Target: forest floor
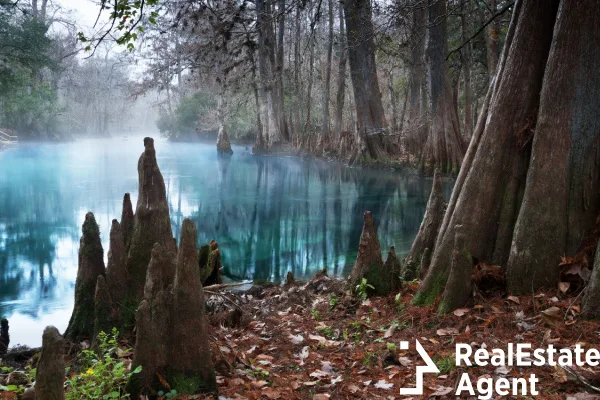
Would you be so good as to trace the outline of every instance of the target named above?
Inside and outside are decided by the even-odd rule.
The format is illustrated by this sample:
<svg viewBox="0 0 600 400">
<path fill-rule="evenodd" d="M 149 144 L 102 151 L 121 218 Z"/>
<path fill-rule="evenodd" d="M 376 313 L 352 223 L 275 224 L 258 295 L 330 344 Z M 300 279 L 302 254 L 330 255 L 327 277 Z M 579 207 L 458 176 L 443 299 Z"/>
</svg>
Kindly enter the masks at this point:
<svg viewBox="0 0 600 400">
<path fill-rule="evenodd" d="M 479 293 L 474 304 L 448 315 L 438 315 L 434 307 L 413 307 L 411 301 L 419 282 L 407 284 L 397 296 L 374 298 L 359 303 L 343 289 L 344 282 L 319 276 L 307 284 L 286 289 L 279 287 L 258 289 L 236 296 L 245 311 L 254 316 L 239 328 L 213 327 L 213 352 L 219 376 L 220 396 L 225 399 L 410 399 L 398 394 L 401 387 L 415 387 L 415 365 L 425 365 L 412 344 L 417 338 L 440 369 L 440 374 L 425 374 L 425 395 L 412 398 L 453 398 L 461 375 L 466 371 L 475 383 L 478 378 L 527 377 L 534 372 L 539 380 L 537 388 L 542 399 L 594 399 L 600 396 L 585 393 L 593 386 L 600 386 L 600 369 L 579 369 L 568 371 L 559 367 L 456 367 L 455 362 L 455 343 L 466 343 L 475 348 L 507 348 L 508 343 L 531 343 L 533 349 L 553 344 L 557 348 L 573 348 L 577 343 L 586 348 L 597 348 L 600 343 L 600 324 L 579 319 L 579 295 L 566 291 L 542 292 L 522 297 L 505 297 L 491 285 Z M 399 341 L 410 341 L 412 349 L 399 350 Z"/>
<path fill-rule="evenodd" d="M 569 371 L 558 367 L 473 367 L 455 366 L 455 343 L 469 344 L 474 348 L 507 348 L 508 343 L 531 343 L 533 349 L 553 344 L 557 348 L 572 348 L 578 343 L 586 348 L 597 348 L 600 344 L 600 324 L 579 319 L 580 296 L 565 289 L 519 297 L 505 297 L 492 280 L 481 281 L 473 304 L 447 315 L 438 315 L 434 306 L 416 308 L 410 304 L 420 282 L 407 283 L 398 295 L 359 301 L 344 288 L 345 282 L 319 274 L 309 282 L 285 287 L 272 285 L 256 286 L 246 291 L 206 289 L 207 306 L 211 323 L 210 339 L 220 392 L 219 399 L 453 399 L 460 378 L 466 371 L 475 385 L 478 378 L 498 378 L 527 377 L 534 372 L 538 379 L 539 396 L 505 397 L 510 398 L 573 399 L 600 399 L 599 395 L 587 394 L 600 385 L 600 369 L 581 368 Z M 425 364 L 413 346 L 415 338 L 419 341 L 436 364 L 441 373 L 424 375 L 425 395 L 412 397 L 400 396 L 399 389 L 415 387 L 415 366 Z M 170 398 L 183 399 L 209 399 L 201 395 L 179 395 Z M 131 350 L 119 352 L 126 363 L 131 363 Z M 410 341 L 409 350 L 400 350 L 399 341 Z M 0 399 L 13 399 L 8 392 L 0 392 Z M 9 384 L 6 374 L 1 376 L 3 385 Z M 131 348 L 131 344 L 123 340 L 123 349 Z M 459 397 L 475 399 L 475 395 Z"/>
</svg>

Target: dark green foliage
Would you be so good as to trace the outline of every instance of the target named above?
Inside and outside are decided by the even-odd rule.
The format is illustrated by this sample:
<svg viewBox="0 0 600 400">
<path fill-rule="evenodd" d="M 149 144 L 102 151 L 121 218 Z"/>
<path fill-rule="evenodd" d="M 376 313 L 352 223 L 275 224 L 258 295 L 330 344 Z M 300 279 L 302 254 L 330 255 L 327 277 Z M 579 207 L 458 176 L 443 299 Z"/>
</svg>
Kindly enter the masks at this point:
<svg viewBox="0 0 600 400">
<path fill-rule="evenodd" d="M 217 107 L 214 94 L 203 92 L 199 92 L 191 96 L 184 97 L 175 109 L 171 115 L 167 110 L 161 110 L 157 125 L 161 134 L 172 139 L 180 139 L 189 138 L 197 136 L 198 121 L 202 119 L 206 113 Z"/>
<path fill-rule="evenodd" d="M 41 72 L 45 69 L 53 70 L 58 66 L 52 57 L 52 41 L 47 35 L 48 27 L 45 23 L 17 12 L 15 7 L 0 5 L 0 126 L 16 130 L 20 134 L 35 136 L 47 134 L 56 128 L 56 117 L 59 111 L 55 89 L 41 79 Z"/>
</svg>

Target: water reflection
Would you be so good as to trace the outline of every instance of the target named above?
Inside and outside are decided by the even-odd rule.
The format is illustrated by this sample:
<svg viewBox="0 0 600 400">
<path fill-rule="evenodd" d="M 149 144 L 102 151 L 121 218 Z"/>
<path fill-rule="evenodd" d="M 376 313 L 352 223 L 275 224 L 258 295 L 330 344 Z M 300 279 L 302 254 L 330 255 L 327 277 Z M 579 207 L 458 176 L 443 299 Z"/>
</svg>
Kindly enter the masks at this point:
<svg viewBox="0 0 600 400">
<path fill-rule="evenodd" d="M 234 148 L 235 154 L 230 158 L 218 158 L 212 145 L 166 143 L 159 140 L 156 144 L 159 164 L 165 178 L 174 232 L 178 235 L 183 218 L 191 217 L 197 224 L 200 243 L 216 238 L 222 250 L 226 276 L 233 280 L 280 281 L 290 269 L 298 278 L 307 278 L 326 265 L 333 275 L 346 276 L 355 258 L 362 225 L 362 212 L 368 208 L 375 216 L 383 248 L 393 243 L 399 253 L 406 252 L 419 227 L 432 181 L 389 171 L 349 168 L 338 164 L 291 157 L 254 157 L 240 148 Z M 0 153 L 0 314 L 11 319 L 12 343 L 39 344 L 43 327 L 50 322 L 62 330 L 66 327 L 72 306 L 80 226 L 87 210 L 93 211 L 100 226 L 103 245 L 107 253 L 110 221 L 119 216 L 123 192 L 130 192 L 135 205 L 137 194 L 137 160 L 142 150 L 141 137 L 127 140 L 89 140 L 68 144 L 46 145 L 24 145 Z"/>
</svg>

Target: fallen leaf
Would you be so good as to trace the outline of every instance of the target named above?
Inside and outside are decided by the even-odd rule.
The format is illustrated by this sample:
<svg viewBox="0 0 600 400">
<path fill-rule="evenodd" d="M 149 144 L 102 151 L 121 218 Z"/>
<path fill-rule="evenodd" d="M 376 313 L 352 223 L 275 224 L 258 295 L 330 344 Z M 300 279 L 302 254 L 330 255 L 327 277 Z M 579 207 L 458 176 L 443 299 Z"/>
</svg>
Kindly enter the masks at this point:
<svg viewBox="0 0 600 400">
<path fill-rule="evenodd" d="M 271 388 L 263 388 L 262 392 L 262 396 L 263 395 L 270 399 L 280 399 L 281 397 L 281 392 L 278 390 Z"/>
<path fill-rule="evenodd" d="M 384 335 L 384 339 L 388 339 L 388 338 L 392 337 L 395 331 L 396 327 L 395 325 L 391 325 L 386 331 Z"/>
<path fill-rule="evenodd" d="M 317 379 L 316 381 L 312 381 L 304 382 L 303 385 L 306 386 L 314 386 L 320 382 Z"/>
<path fill-rule="evenodd" d="M 466 313 L 470 312 L 470 309 L 466 308 L 460 308 L 462 309 L 457 309 L 452 313 L 455 315 L 459 317 L 461 317 L 465 315 Z"/>
<path fill-rule="evenodd" d="M 541 312 L 542 316 L 548 319 L 556 321 L 562 319 L 562 314 L 561 310 L 557 307 L 554 306 L 542 311 Z"/>
<path fill-rule="evenodd" d="M 457 329 L 455 328 L 445 328 L 441 329 L 438 329 L 436 332 L 438 336 L 444 336 L 455 335 L 459 335 L 459 333 Z"/>
<path fill-rule="evenodd" d="M 303 342 L 304 340 L 303 336 L 299 334 L 297 335 L 290 334 L 289 337 L 290 340 L 292 344 L 299 344 Z"/>
<path fill-rule="evenodd" d="M 434 392 L 429 396 L 430 398 L 436 396 L 446 396 L 453 392 L 454 390 L 454 388 L 450 387 L 437 387 L 435 392 Z"/>
<path fill-rule="evenodd" d="M 565 293 L 569 290 L 570 286 L 570 282 L 559 282 L 559 288 L 562 293 Z"/>
<path fill-rule="evenodd" d="M 513 302 L 517 304 L 520 304 L 520 299 L 518 297 L 514 296 L 508 296 L 507 299 L 508 300 Z"/>
<path fill-rule="evenodd" d="M 350 390 L 350 392 L 354 394 L 355 393 L 359 391 L 360 389 L 359 387 L 353 384 L 349 384 L 351 385 L 348 385 L 348 390 Z"/>
<path fill-rule="evenodd" d="M 373 386 L 376 388 L 381 389 L 388 390 L 394 386 L 394 384 L 393 383 L 389 383 L 385 380 L 380 380 Z"/>
</svg>

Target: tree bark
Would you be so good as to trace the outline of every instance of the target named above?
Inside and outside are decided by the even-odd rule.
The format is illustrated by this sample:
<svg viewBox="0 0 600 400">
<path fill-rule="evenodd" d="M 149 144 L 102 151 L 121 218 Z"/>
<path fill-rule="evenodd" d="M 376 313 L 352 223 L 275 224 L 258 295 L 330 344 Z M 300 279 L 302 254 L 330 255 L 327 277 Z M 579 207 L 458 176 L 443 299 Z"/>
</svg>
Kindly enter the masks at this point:
<svg viewBox="0 0 600 400">
<path fill-rule="evenodd" d="M 543 287 L 555 287 L 558 281 L 560 257 L 566 254 L 574 254 L 583 239 L 593 227 L 600 210 L 600 77 L 597 72 L 600 61 L 600 3 L 592 0 L 571 3 L 561 2 L 556 22 L 552 44 L 540 96 L 540 106 L 533 142 L 532 153 L 523 200 L 515 227 L 512 245 L 507 266 L 508 288 L 511 293 L 522 294 Z"/>
<path fill-rule="evenodd" d="M 473 129 L 472 100 L 471 75 L 471 44 L 467 43 L 463 48 L 461 52 L 462 70 L 464 82 L 464 138 L 467 144 L 470 141 Z M 469 37 L 470 37 L 467 16 L 467 7 L 470 5 L 468 0 L 461 4 L 461 39 L 464 44 Z"/>
<path fill-rule="evenodd" d="M 91 212 L 87 212 L 82 228 L 82 236 L 80 240 L 80 245 L 78 259 L 78 269 L 75 287 L 75 298 L 73 311 L 67 328 L 65 332 L 65 338 L 71 342 L 78 343 L 85 339 L 92 339 L 94 331 L 95 307 L 95 290 L 97 277 L 105 274 L 105 269 L 103 257 L 103 250 L 100 238 L 100 232 L 94 216 Z"/>
<path fill-rule="evenodd" d="M 42 347 L 36 371 L 35 390 L 35 398 L 41 400 L 64 400 L 64 382 L 65 374 L 64 351 L 64 342 L 58 330 L 54 326 L 49 326 L 44 329 L 42 340 Z"/>
<path fill-rule="evenodd" d="M 488 25 L 486 40 L 487 59 L 488 67 L 488 73 L 490 77 L 490 81 L 495 75 L 497 71 L 499 50 L 500 27 L 499 22 L 496 18 L 493 22 Z M 493 16 L 496 12 L 496 0 L 490 0 L 490 4 L 489 6 Z"/>
<path fill-rule="evenodd" d="M 374 160 L 383 158 L 386 154 L 383 142 L 383 135 L 386 130 L 386 125 L 384 112 L 378 80 L 375 59 L 374 31 L 372 21 L 372 12 L 370 0 L 345 0 L 344 8 L 348 46 L 348 55 L 354 92 L 355 107 L 357 120 L 357 153 L 354 160 Z"/>
<path fill-rule="evenodd" d="M 600 319 L 600 240 L 596 249 L 595 258 L 591 277 L 587 287 L 585 289 L 585 295 L 582 303 L 582 313 L 585 318 L 592 319 Z"/>
<path fill-rule="evenodd" d="M 285 0 L 278 0 L 278 28 L 277 33 L 278 35 L 277 44 L 276 67 L 274 80 L 277 86 L 277 122 L 281 138 L 286 141 L 289 141 L 289 135 L 287 122 L 285 112 L 285 96 L 283 80 L 284 60 L 284 40 L 285 28 L 286 4 Z"/>
<path fill-rule="evenodd" d="M 443 196 L 443 191 L 440 172 L 437 168 L 434 174 L 433 183 L 426 209 L 424 217 L 416 237 L 408 254 L 404 261 L 402 272 L 402 276 L 404 280 L 411 280 L 420 275 L 422 276 L 428 271 L 424 270 L 419 271 L 423 255 L 426 249 L 433 250 L 435 245 L 435 241 L 444 216 L 444 210 L 445 204 Z"/>
<path fill-rule="evenodd" d="M 429 4 L 429 29 L 427 49 L 429 64 L 428 74 L 431 99 L 431 123 L 424 152 L 424 167 L 439 167 L 443 171 L 457 171 L 461 164 L 465 146 L 461 136 L 457 113 L 454 105 L 445 57 L 448 52 L 447 45 L 446 0 L 431 0 Z"/>
<path fill-rule="evenodd" d="M 295 101 L 295 105 L 293 113 L 294 117 L 294 132 L 295 140 L 299 140 L 301 133 L 301 111 L 300 113 L 302 102 L 302 91 L 300 82 L 301 68 L 301 55 L 300 51 L 301 33 L 301 12 L 300 3 L 297 3 L 295 17 L 295 30 L 294 53 L 294 88 L 296 97 Z"/>
<path fill-rule="evenodd" d="M 330 135 L 330 126 L 329 109 L 330 97 L 331 67 L 334 37 L 333 32 L 334 17 L 333 10 L 333 0 L 328 0 L 328 17 L 329 21 L 328 26 L 328 39 L 325 72 L 325 79 L 323 91 L 323 118 L 321 130 L 321 140 L 327 139 Z"/>
<path fill-rule="evenodd" d="M 282 143 L 284 135 L 281 131 L 281 122 L 279 112 L 279 105 L 278 86 L 276 81 L 275 48 L 276 48 L 275 37 L 273 30 L 273 17 L 272 8 L 269 0 L 256 0 L 255 5 L 257 17 L 256 21 L 258 34 L 258 55 L 259 73 L 261 85 L 261 118 L 264 124 L 263 128 L 265 143 L 269 147 Z"/>
<path fill-rule="evenodd" d="M 338 76 L 336 96 L 336 106 L 334 120 L 334 136 L 337 138 L 341 137 L 345 92 L 346 69 L 347 57 L 346 44 L 345 35 L 346 37 L 345 29 L 344 12 L 341 3 L 338 8 L 339 30 L 339 51 L 338 72 Z"/>
<path fill-rule="evenodd" d="M 465 236 L 461 225 L 455 225 L 455 231 L 454 246 L 452 258 L 451 272 L 444 293 L 443 298 L 438 308 L 439 313 L 445 313 L 450 312 L 462 306 L 464 306 L 471 296 L 472 290 L 472 281 L 473 267 L 471 255 L 465 245 Z"/>
<path fill-rule="evenodd" d="M 138 162 L 138 175 L 139 181 L 138 196 L 131 242 L 126 263 L 126 267 L 132 279 L 131 302 L 137 304 L 143 295 L 143 290 L 146 280 L 146 273 L 152 249 L 156 242 L 174 251 L 176 247 L 173 237 L 164 180 L 157 163 L 153 139 L 147 136 L 144 140 L 144 150 Z"/>
<path fill-rule="evenodd" d="M 208 341 L 208 332 L 203 291 L 198 264 L 197 239 L 197 231 L 192 221 L 186 218 L 182 224 L 180 246 L 176 258 L 173 252 L 157 243 L 152 250 L 143 299 L 136 312 L 137 338 L 134 351 L 133 367 L 142 365 L 142 371 L 130 380 L 128 388 L 134 398 L 138 398 L 140 394 L 153 393 L 163 387 L 159 381 L 159 375 L 169 382 L 179 382 L 178 390 L 183 394 L 217 393 L 218 389 Z"/>
<path fill-rule="evenodd" d="M 362 279 L 366 278 L 368 283 L 374 287 L 373 291 L 375 294 L 384 295 L 389 294 L 392 282 L 391 277 L 391 271 L 385 270 L 381 252 L 381 249 L 377 234 L 377 229 L 371 211 L 364 211 L 364 223 L 361 235 L 359 249 L 357 258 L 349 278 L 348 279 L 348 286 L 350 290 L 354 291 L 356 286 L 361 283 Z"/>
<path fill-rule="evenodd" d="M 219 129 L 218 133 L 216 147 L 217 145 L 217 153 L 223 155 L 229 155 L 233 154 L 230 141 L 228 137 L 226 125 L 226 102 L 224 94 L 220 94 L 218 102 L 218 115 Z"/>
<path fill-rule="evenodd" d="M 407 120 L 408 132 L 406 136 L 407 150 L 408 154 L 421 155 L 425 142 L 427 138 L 427 127 L 425 115 L 427 111 L 426 97 L 424 92 L 425 86 L 425 61 L 424 57 L 425 53 L 427 18 L 427 8 L 421 4 L 415 4 L 412 13 L 412 30 L 410 42 L 411 50 L 411 62 L 409 65 L 409 80 L 408 84 L 410 95 L 408 102 Z"/>
<path fill-rule="evenodd" d="M 394 77 L 392 67 L 388 74 L 388 86 L 390 106 L 391 124 L 390 128 L 392 133 L 395 134 L 398 132 L 397 103 L 396 99 L 396 95 L 394 87 Z"/>
<path fill-rule="evenodd" d="M 514 7 L 514 11 L 498 73 L 493 81 L 484 106 L 451 197 L 436 243 L 428 273 L 414 300 L 415 304 L 431 304 L 440 295 L 449 275 L 451 254 L 454 240 L 453 230 L 456 225 L 463 224 L 466 247 L 474 258 L 494 264 L 505 265 L 508 258 L 513 231 L 520 206 L 530 152 L 528 143 L 536 120 L 540 92 L 551 41 L 557 5 L 543 0 L 518 0 Z"/>
</svg>

